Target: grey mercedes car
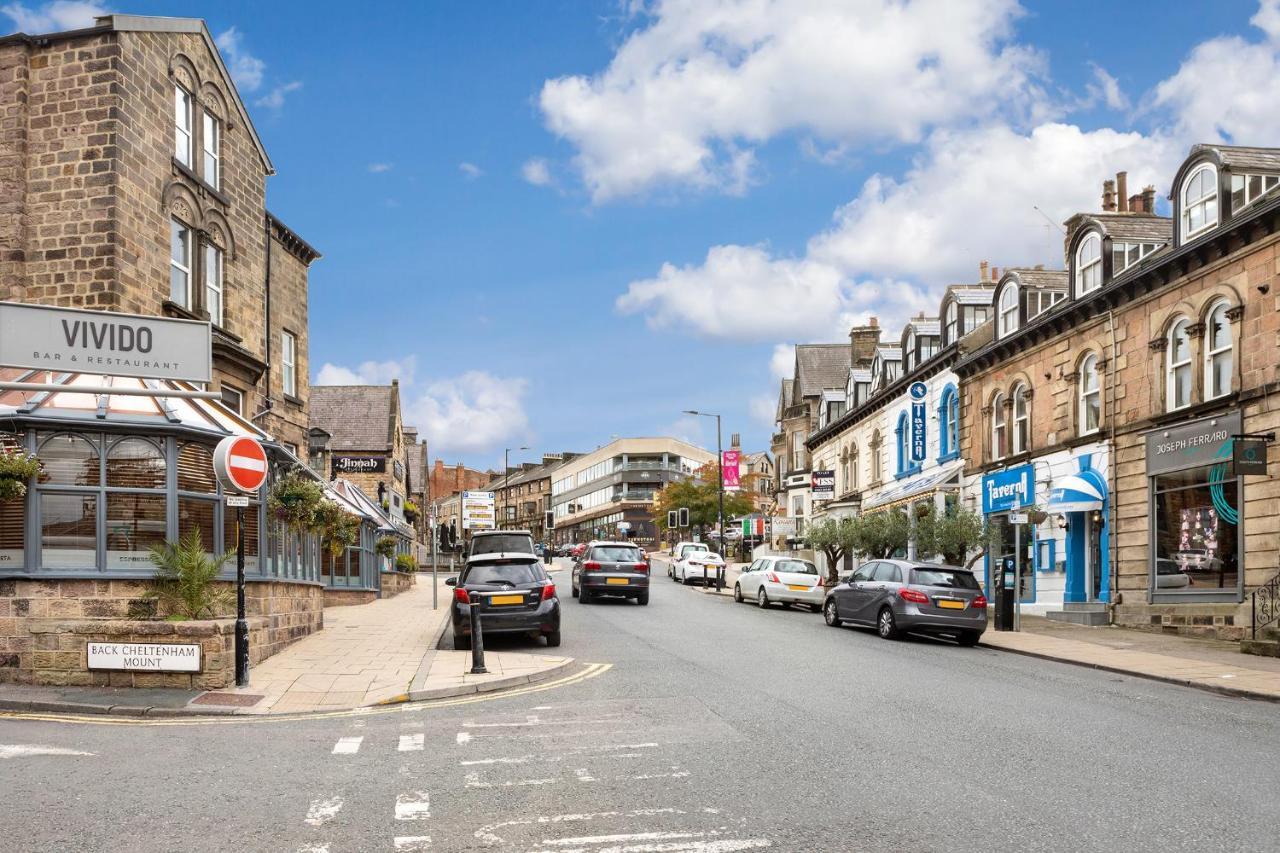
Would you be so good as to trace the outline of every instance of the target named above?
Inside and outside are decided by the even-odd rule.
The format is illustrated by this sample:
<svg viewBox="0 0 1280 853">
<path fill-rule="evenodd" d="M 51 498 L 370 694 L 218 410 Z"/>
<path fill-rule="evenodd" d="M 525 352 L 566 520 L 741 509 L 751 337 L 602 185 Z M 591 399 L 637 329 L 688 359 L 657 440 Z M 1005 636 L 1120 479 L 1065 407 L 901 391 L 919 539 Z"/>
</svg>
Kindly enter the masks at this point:
<svg viewBox="0 0 1280 853">
<path fill-rule="evenodd" d="M 894 639 L 907 632 L 951 636 L 962 646 L 974 646 L 987 626 L 987 602 L 973 573 L 958 567 L 902 560 L 877 560 L 867 562 L 846 579 L 831 589 L 824 600 L 823 611 L 826 623 L 834 628 L 847 624 L 875 627 L 881 638 Z"/>
</svg>

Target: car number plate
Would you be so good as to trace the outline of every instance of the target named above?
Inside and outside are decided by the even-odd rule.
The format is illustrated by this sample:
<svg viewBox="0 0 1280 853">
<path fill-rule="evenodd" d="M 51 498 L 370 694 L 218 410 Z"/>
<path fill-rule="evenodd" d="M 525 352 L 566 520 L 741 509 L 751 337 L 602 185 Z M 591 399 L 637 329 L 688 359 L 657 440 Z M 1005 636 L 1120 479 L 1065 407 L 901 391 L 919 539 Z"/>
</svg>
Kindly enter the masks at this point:
<svg viewBox="0 0 1280 853">
<path fill-rule="evenodd" d="M 966 603 L 962 601 L 948 600 L 939 600 L 936 602 L 938 607 L 945 609 L 963 609 L 966 607 Z"/>
<path fill-rule="evenodd" d="M 809 589 L 809 587 L 802 585 L 788 584 L 787 587 L 790 590 L 801 591 L 805 591 Z"/>
<path fill-rule="evenodd" d="M 501 605 L 520 604 L 524 603 L 524 595 L 495 595 L 490 597 L 489 601 L 491 605 Z"/>
<path fill-rule="evenodd" d="M 629 579 L 625 578 L 606 578 L 606 584 L 611 585 L 629 585 Z"/>
</svg>

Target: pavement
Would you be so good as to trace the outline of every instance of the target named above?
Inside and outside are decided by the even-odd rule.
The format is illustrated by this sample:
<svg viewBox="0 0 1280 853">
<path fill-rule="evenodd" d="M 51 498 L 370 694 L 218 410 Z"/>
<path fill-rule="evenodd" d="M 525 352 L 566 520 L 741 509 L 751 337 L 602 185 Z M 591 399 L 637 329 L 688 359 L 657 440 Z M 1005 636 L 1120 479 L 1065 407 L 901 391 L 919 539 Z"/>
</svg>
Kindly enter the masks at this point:
<svg viewBox="0 0 1280 853">
<path fill-rule="evenodd" d="M 250 685 L 210 691 L 123 689 L 0 685 L 0 709 L 148 716 L 210 715 L 263 715 L 326 712 L 479 693 L 517 687 L 555 676 L 573 666 L 573 658 L 528 645 L 512 652 L 509 646 L 486 654 L 486 674 L 470 675 L 471 653 L 436 648 L 447 629 L 453 590 L 440 574 L 438 608 L 432 608 L 431 575 L 427 573 L 404 594 L 366 604 L 325 608 L 324 629 L 304 638 L 250 669 Z"/>
<path fill-rule="evenodd" d="M 0 715 L 0 769 L 6 796 L 0 834 L 26 853 L 162 853 L 221 853 L 229 848 L 290 853 L 377 851 L 540 851 L 704 853 L 759 851 L 1226 851 L 1274 849 L 1280 718 L 1274 705 L 1100 670 L 922 638 L 886 642 L 868 630 L 828 628 L 820 615 L 797 609 L 761 609 L 684 589 L 659 577 L 647 606 L 621 600 L 565 601 L 562 654 L 601 665 L 593 677 L 568 676 L 514 690 L 320 716 L 147 720 Z"/>
</svg>

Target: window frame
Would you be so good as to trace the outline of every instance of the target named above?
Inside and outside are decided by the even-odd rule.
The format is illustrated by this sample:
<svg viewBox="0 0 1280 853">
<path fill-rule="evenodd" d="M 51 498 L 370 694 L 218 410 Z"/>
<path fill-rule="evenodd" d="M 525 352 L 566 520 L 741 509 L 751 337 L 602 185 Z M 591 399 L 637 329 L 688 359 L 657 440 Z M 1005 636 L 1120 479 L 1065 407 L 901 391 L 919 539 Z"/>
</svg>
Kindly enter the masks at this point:
<svg viewBox="0 0 1280 853">
<path fill-rule="evenodd" d="M 207 109 L 202 109 L 201 139 L 201 175 L 204 182 L 216 190 L 220 190 L 222 173 L 221 162 L 222 120 L 216 115 Z M 212 161 L 212 176 L 210 172 L 210 161 Z M 212 149 L 210 145 L 210 136 L 213 140 Z"/>
<path fill-rule="evenodd" d="M 244 391 L 224 383 L 219 384 L 220 401 L 223 405 L 237 414 L 243 417 L 244 413 Z M 226 397 L 229 392 L 234 395 L 237 401 L 237 406 L 233 409 L 227 402 Z"/>
<path fill-rule="evenodd" d="M 1080 241 L 1075 254 L 1075 280 L 1077 296 L 1081 296 L 1101 288 L 1103 284 L 1103 243 L 1101 235 L 1096 231 L 1091 231 Z M 1090 247 L 1096 247 L 1096 254 L 1087 260 L 1083 257 L 1085 249 Z M 1093 276 L 1096 271 L 1096 281 L 1090 286 L 1086 279 Z"/>
<path fill-rule="evenodd" d="M 180 163 L 188 168 L 194 168 L 195 129 L 194 125 L 195 111 L 195 96 L 179 83 L 174 82 L 174 127 L 175 127 L 173 156 Z M 185 154 L 179 143 L 179 135 L 185 138 Z"/>
<path fill-rule="evenodd" d="M 225 286 L 224 282 L 225 254 L 223 250 L 211 241 L 207 241 L 203 244 L 201 277 L 203 282 L 204 309 L 213 325 L 225 327 Z M 212 308 L 214 301 L 211 297 L 211 293 L 216 293 L 216 312 Z"/>
<path fill-rule="evenodd" d="M 1028 389 L 1026 385 L 1020 382 L 1014 386 L 1010 396 L 1013 402 L 1012 417 L 1012 428 L 1010 432 L 1010 455 L 1016 455 L 1027 452 L 1030 448 L 1031 438 L 1030 411 Z"/>
<path fill-rule="evenodd" d="M 1217 226 L 1221 218 L 1220 191 L 1217 168 L 1211 163 L 1204 162 L 1196 166 L 1182 183 L 1179 192 L 1179 226 L 1184 241 L 1204 233 Z M 1201 208 L 1207 210 L 1211 201 L 1214 209 L 1212 222 L 1206 214 L 1198 227 L 1192 228 L 1190 222 L 1191 208 Z M 1189 196 L 1194 182 L 1207 172 L 1210 179 L 1209 185 L 1211 189 L 1192 200 Z"/>
<path fill-rule="evenodd" d="M 1234 337 L 1231 330 L 1232 322 L 1227 316 L 1231 306 L 1226 299 L 1218 299 L 1213 302 L 1205 315 L 1204 375 L 1204 397 L 1206 401 L 1229 396 L 1232 392 L 1231 374 L 1235 368 L 1234 345 Z M 1228 383 L 1226 388 L 1219 393 L 1214 393 L 1214 384 L 1216 373 L 1214 369 L 1215 359 L 1226 355 L 1228 366 Z M 1220 313 L 1226 337 L 1226 345 L 1214 348 L 1213 337 L 1214 316 Z"/>
<path fill-rule="evenodd" d="M 1089 353 L 1081 362 L 1078 383 L 1078 402 L 1079 412 L 1077 426 L 1077 434 L 1081 436 L 1090 435 L 1100 431 L 1103 417 L 1102 408 L 1100 376 L 1098 370 L 1098 363 L 1099 359 L 1097 353 Z M 1097 421 L 1091 428 L 1088 423 L 1089 401 L 1090 397 L 1097 397 Z M 1091 374 L 1095 382 L 1092 388 L 1089 387 L 1088 379 Z"/>
<path fill-rule="evenodd" d="M 171 275 L 169 295 L 169 300 L 188 310 L 193 310 L 193 254 L 193 243 L 194 229 L 176 217 L 170 216 L 170 267 Z M 174 299 L 173 275 L 175 270 L 179 272 L 184 276 L 185 284 L 185 294 L 182 301 Z M 175 239 L 179 234 L 185 234 L 185 238 L 182 242 L 184 249 L 184 258 L 181 262 L 174 257 Z"/>
<path fill-rule="evenodd" d="M 958 340 L 960 327 L 960 312 L 958 303 L 953 299 L 949 302 L 944 312 L 942 346 L 946 347 Z"/>
<path fill-rule="evenodd" d="M 905 411 L 899 414 L 895 431 L 896 437 L 897 473 L 900 475 L 911 470 L 910 453 L 910 421 Z"/>
<path fill-rule="evenodd" d="M 1000 289 L 996 304 L 998 336 L 1002 338 L 1018 331 L 1019 315 L 1019 289 L 1017 283 L 1010 282 Z M 1012 294 L 1011 304 L 1005 306 L 1007 294 Z"/>
<path fill-rule="evenodd" d="M 281 355 L 282 369 L 281 373 L 283 394 L 293 397 L 297 397 L 297 335 L 286 329 L 282 329 L 281 344 Z"/>
<path fill-rule="evenodd" d="M 991 451 L 991 457 L 994 462 L 1004 459 L 1008 454 L 1008 424 L 1004 409 L 1005 395 L 998 391 L 992 400 Z"/>
<path fill-rule="evenodd" d="M 1188 330 L 1191 325 L 1190 319 L 1184 316 L 1180 316 L 1172 322 L 1166 335 L 1165 379 L 1166 383 L 1166 412 L 1173 412 L 1189 407 L 1193 401 L 1193 382 L 1194 372 L 1192 368 L 1194 359 L 1191 335 Z M 1185 360 L 1174 362 L 1174 356 L 1176 349 L 1175 340 L 1180 330 L 1186 338 L 1186 355 Z M 1186 401 L 1179 405 L 1177 401 L 1177 380 L 1179 371 L 1185 370 L 1186 380 Z"/>
<path fill-rule="evenodd" d="M 958 443 L 959 398 L 958 391 L 954 385 L 948 384 L 943 390 L 939 404 L 939 454 L 938 461 L 943 462 L 958 457 L 959 448 Z"/>
</svg>

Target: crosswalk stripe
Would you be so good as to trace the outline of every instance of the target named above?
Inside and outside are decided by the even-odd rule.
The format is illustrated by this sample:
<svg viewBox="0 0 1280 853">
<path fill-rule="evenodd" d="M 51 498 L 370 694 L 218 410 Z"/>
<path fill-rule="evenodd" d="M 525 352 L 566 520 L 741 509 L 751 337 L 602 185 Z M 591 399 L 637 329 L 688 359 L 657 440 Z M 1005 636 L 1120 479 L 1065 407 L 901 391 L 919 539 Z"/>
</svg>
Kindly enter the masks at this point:
<svg viewBox="0 0 1280 853">
<path fill-rule="evenodd" d="M 325 800 L 315 800 L 311 802 L 304 822 L 312 826 L 320 826 L 332 821 L 343 806 L 344 801 L 340 796 Z"/>
<path fill-rule="evenodd" d="M 425 791 L 415 791 L 407 794 L 398 795 L 395 807 L 395 819 L 401 821 L 422 820 L 430 817 L 429 793 Z"/>
<path fill-rule="evenodd" d="M 428 849 L 431 843 L 431 838 L 428 836 L 398 836 L 393 839 L 394 850 L 399 851 L 423 851 Z"/>
<path fill-rule="evenodd" d="M 424 743 L 425 735 L 422 733 L 407 735 L 400 735 L 399 740 L 398 751 L 402 752 L 413 751 L 420 751 L 424 749 Z"/>
<path fill-rule="evenodd" d="M 363 736 L 347 736 L 339 739 L 333 748 L 332 754 L 353 754 L 357 753 L 363 740 Z"/>
</svg>

